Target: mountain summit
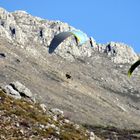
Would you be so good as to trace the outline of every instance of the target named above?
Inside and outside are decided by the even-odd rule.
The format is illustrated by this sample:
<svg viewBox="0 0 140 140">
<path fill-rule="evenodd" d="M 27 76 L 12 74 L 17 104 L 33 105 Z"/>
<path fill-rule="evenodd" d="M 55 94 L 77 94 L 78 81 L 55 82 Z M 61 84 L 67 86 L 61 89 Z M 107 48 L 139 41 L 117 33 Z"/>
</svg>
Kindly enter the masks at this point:
<svg viewBox="0 0 140 140">
<path fill-rule="evenodd" d="M 73 30 L 76 29 L 66 23 L 58 21 L 51 21 L 32 16 L 24 11 L 18 11 L 10 13 L 4 9 L 0 8 L 0 81 L 0 86 L 4 86 L 12 82 L 18 81 L 30 89 L 30 90 L 39 101 L 43 103 L 49 108 L 59 108 L 64 111 L 64 114 L 72 120 L 87 126 L 99 125 L 102 126 L 111 126 L 123 129 L 140 129 L 140 71 L 136 70 L 131 78 L 128 79 L 127 72 L 131 64 L 137 60 L 138 56 L 129 45 L 121 43 L 111 42 L 104 44 L 97 43 L 91 36 L 88 41 L 80 47 L 76 45 L 75 38 L 71 36 L 61 43 L 54 53 L 50 54 L 48 52 L 49 46 L 54 36 L 61 32 Z"/>
</svg>

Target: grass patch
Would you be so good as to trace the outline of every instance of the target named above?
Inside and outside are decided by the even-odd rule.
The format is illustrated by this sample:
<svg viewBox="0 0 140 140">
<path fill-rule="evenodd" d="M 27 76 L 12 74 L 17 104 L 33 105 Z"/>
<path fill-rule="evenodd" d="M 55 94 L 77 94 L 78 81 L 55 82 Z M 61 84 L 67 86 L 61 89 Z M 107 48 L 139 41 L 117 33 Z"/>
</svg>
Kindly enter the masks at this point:
<svg viewBox="0 0 140 140">
<path fill-rule="evenodd" d="M 53 120 L 53 116 L 49 115 L 46 113 L 44 113 L 39 104 L 40 103 L 32 103 L 23 99 L 19 100 L 18 98 L 17 100 L 7 95 L 1 90 L 0 91 L 0 113 L 1 117 L 0 122 L 0 139 L 3 139 L 3 137 L 8 140 L 9 139 L 30 139 L 28 138 L 33 139 L 54 138 L 58 138 L 62 140 L 88 140 L 88 136 L 85 136 L 86 130 L 81 127 L 81 128 L 77 130 L 72 124 L 66 124 L 62 123 L 64 118 L 62 117 L 61 117 L 57 120 Z"/>
</svg>

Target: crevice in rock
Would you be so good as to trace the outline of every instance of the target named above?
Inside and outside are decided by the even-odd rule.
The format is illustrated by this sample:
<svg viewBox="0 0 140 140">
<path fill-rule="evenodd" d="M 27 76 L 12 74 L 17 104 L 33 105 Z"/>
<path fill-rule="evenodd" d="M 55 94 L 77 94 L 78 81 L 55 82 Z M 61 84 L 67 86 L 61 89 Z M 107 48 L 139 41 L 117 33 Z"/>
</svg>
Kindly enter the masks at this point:
<svg viewBox="0 0 140 140">
<path fill-rule="evenodd" d="M 0 58 L 5 58 L 6 57 L 5 53 L 0 53 Z"/>
</svg>

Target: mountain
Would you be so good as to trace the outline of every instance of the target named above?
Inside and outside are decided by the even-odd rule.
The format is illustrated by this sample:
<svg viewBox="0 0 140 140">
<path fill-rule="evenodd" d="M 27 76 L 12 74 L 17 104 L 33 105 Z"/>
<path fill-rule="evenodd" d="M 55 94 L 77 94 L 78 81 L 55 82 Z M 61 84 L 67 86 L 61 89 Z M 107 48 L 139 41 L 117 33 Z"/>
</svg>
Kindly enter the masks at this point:
<svg viewBox="0 0 140 140">
<path fill-rule="evenodd" d="M 135 71 L 132 77 L 128 79 L 127 72 L 132 63 L 136 61 L 139 57 L 133 50 L 131 47 L 123 43 L 115 42 L 111 42 L 104 44 L 97 43 L 91 36 L 92 40 L 87 42 L 81 46 L 77 46 L 74 37 L 69 37 L 62 43 L 59 46 L 54 53 L 50 54 L 48 52 L 49 46 L 54 36 L 59 33 L 65 31 L 74 30 L 75 28 L 59 21 L 51 21 L 35 17 L 23 11 L 18 11 L 10 13 L 1 7 L 0 12 L 0 82 L 0 86 L 4 87 L 12 82 L 18 81 L 28 88 L 39 102 L 44 103 L 49 108 L 58 108 L 64 111 L 64 115 L 73 121 L 81 124 L 91 129 L 95 126 L 101 126 L 106 127 L 110 126 L 119 129 L 140 130 L 140 118 L 139 120 L 140 112 L 140 73 L 139 68 Z M 90 46 L 92 42 L 93 47 Z"/>
</svg>

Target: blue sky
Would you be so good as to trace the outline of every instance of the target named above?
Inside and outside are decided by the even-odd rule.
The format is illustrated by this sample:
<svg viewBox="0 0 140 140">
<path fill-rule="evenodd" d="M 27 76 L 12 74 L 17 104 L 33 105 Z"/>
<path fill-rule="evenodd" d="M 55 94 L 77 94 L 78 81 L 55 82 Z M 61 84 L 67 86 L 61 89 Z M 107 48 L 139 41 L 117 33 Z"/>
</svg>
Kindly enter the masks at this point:
<svg viewBox="0 0 140 140">
<path fill-rule="evenodd" d="M 136 52 L 140 54 L 140 0 L 22 0 L 24 1 L 18 0 L 0 0 L 0 6 L 4 8 L 9 11 L 22 10 L 26 11 L 31 14 L 35 16 L 38 16 L 46 19 L 55 20 L 59 20 L 67 23 L 85 32 L 88 36 L 92 36 L 98 43 L 106 43 L 112 41 L 119 42 L 123 42 L 133 47 Z"/>
</svg>

